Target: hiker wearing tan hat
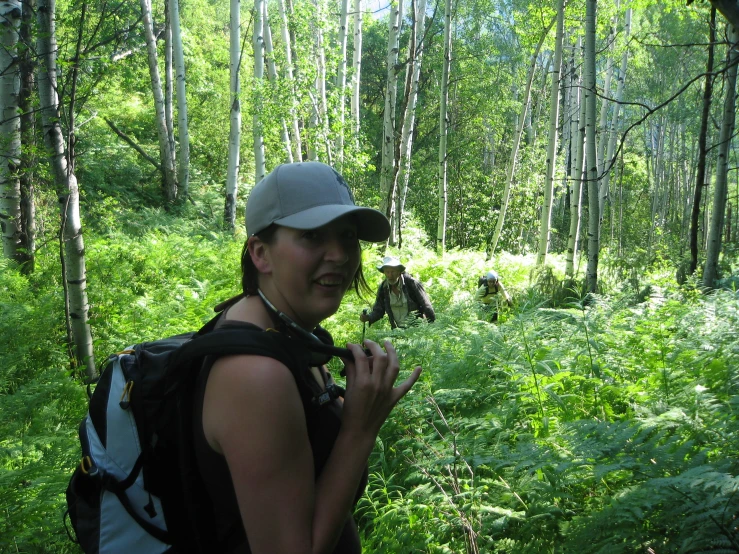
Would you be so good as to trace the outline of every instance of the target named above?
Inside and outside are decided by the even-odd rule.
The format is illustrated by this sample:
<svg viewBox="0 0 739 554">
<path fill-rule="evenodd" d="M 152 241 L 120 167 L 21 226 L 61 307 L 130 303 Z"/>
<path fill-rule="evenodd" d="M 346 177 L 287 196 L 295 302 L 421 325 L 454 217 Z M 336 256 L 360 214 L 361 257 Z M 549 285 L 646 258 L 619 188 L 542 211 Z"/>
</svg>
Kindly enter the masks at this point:
<svg viewBox="0 0 739 554">
<path fill-rule="evenodd" d="M 378 288 L 375 303 L 371 312 L 360 314 L 360 320 L 371 324 L 381 319 L 387 313 L 391 328 L 404 327 L 413 324 L 419 317 L 431 323 L 435 320 L 435 314 L 429 298 L 421 282 L 415 279 L 408 274 L 405 267 L 397 257 L 386 256 L 378 266 L 378 270 L 384 274 L 385 278 Z"/>
</svg>

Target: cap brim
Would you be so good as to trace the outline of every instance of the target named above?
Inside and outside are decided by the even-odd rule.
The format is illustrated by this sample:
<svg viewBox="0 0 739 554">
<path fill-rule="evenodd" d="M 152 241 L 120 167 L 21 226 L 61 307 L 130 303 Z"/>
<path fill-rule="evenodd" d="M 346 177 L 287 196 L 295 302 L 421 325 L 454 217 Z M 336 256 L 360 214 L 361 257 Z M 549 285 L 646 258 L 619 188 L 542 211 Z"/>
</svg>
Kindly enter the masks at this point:
<svg viewBox="0 0 739 554">
<path fill-rule="evenodd" d="M 405 272 L 406 269 L 404 265 L 400 264 L 401 265 L 389 265 L 385 264 L 387 265 L 382 265 L 377 267 L 378 271 L 383 272 L 386 267 L 398 269 L 402 272 Z"/>
<path fill-rule="evenodd" d="M 336 204 L 314 207 L 274 221 L 276 224 L 297 229 L 314 229 L 327 224 L 343 216 L 350 214 L 354 217 L 357 225 L 357 237 L 361 240 L 369 242 L 384 242 L 390 235 L 390 225 L 388 220 L 382 212 L 369 208 Z"/>
</svg>

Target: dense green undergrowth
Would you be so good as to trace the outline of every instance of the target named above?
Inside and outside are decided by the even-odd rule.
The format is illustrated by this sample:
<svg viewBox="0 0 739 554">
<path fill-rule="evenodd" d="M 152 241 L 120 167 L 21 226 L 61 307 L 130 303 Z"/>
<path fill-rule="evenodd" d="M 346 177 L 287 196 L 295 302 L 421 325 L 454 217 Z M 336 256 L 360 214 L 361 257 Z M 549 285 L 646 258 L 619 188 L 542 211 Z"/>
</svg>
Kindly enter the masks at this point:
<svg viewBox="0 0 739 554">
<path fill-rule="evenodd" d="M 515 299 L 514 309 L 502 314 L 500 325 L 485 323 L 472 300 L 477 277 L 488 268 L 481 253 L 461 251 L 438 257 L 414 243 L 403 252 L 410 271 L 425 283 L 438 315 L 436 323 L 391 332 L 385 320 L 365 329 L 368 339 L 392 340 L 401 356 L 404 374 L 417 364 L 424 366 L 422 377 L 383 428 L 370 464 L 370 484 L 356 510 L 366 552 L 632 553 L 739 552 L 739 396 L 739 298 L 730 290 L 704 295 L 693 288 L 674 284 L 669 264 L 652 265 L 637 283 L 619 273 L 619 263 L 603 262 L 604 295 L 584 298 L 577 288 L 564 287 L 558 258 L 546 272 L 532 274 L 533 258 L 501 255 L 493 262 Z M 0 552 L 77 552 L 62 524 L 64 489 L 78 456 L 77 425 L 86 409 L 82 377 L 70 365 L 66 349 L 59 262 L 52 250 L 40 250 L 36 273 L 27 278 L 3 264 L 0 268 L 0 482 Z M 127 225 L 110 224 L 85 236 L 93 338 L 97 360 L 134 342 L 197 328 L 211 316 L 213 305 L 238 292 L 241 238 L 210 232 L 206 225 L 148 214 L 159 221 L 128 220 Z M 326 325 L 339 343 L 359 341 L 364 331 L 357 314 L 372 301 L 351 295 Z M 374 268 L 378 251 L 364 251 L 366 273 L 373 287 L 381 276 Z"/>
</svg>

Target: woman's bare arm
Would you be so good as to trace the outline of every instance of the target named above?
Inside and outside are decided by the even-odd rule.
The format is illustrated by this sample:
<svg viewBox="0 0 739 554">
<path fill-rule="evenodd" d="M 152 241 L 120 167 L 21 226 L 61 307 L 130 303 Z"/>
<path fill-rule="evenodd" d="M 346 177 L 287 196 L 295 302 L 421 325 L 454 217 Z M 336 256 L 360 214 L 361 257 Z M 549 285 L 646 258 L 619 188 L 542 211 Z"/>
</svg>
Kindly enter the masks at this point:
<svg viewBox="0 0 739 554">
<path fill-rule="evenodd" d="M 359 346 L 350 345 L 358 361 L 347 366 L 347 390 L 342 427 L 319 481 L 315 483 L 312 457 L 301 400 L 293 376 L 285 366 L 271 358 L 244 356 L 223 358 L 214 364 L 206 389 L 203 420 L 206 434 L 215 449 L 223 453 L 229 466 L 245 528 L 253 554 L 272 552 L 306 553 L 331 552 L 350 513 L 354 497 L 378 431 L 391 409 L 417 379 L 420 368 L 400 387 L 391 386 L 397 376 L 397 357 L 390 346 L 392 354 L 383 352 L 377 344 L 367 342 L 375 357 L 371 365 Z"/>
</svg>

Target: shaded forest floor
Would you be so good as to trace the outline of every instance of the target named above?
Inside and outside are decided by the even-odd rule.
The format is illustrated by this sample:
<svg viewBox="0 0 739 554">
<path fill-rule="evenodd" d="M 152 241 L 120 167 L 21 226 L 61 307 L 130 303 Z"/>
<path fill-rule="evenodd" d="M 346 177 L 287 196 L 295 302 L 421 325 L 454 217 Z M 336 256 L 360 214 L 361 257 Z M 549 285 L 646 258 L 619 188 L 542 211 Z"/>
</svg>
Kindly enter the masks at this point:
<svg viewBox="0 0 739 554">
<path fill-rule="evenodd" d="M 425 369 L 420 381 L 384 426 L 370 464 L 370 486 L 356 509 L 366 552 L 624 552 L 739 552 L 739 339 L 739 296 L 728 290 L 703 295 L 692 282 L 677 287 L 672 265 L 654 255 L 638 268 L 629 258 L 603 256 L 601 272 L 604 293 L 588 300 L 563 285 L 562 259 L 551 255 L 548 269 L 532 273 L 534 256 L 498 255 L 489 266 L 480 252 L 453 251 L 440 258 L 416 243 L 399 252 L 412 274 L 424 282 L 439 317 L 435 323 L 392 332 L 384 321 L 366 329 L 367 338 L 393 340 L 405 371 L 420 363 Z M 26 278 L 0 261 L 0 474 L 0 552 L 79 552 L 67 537 L 62 522 L 66 484 L 79 455 L 77 426 L 86 409 L 83 379 L 70 367 L 66 350 L 59 262 L 53 245 L 40 250 L 37 272 Z M 214 305 L 239 291 L 239 257 L 243 238 L 213 233 L 205 222 L 177 220 L 146 209 L 134 219 L 114 216 L 112 209 L 85 235 L 92 331 L 98 361 L 132 343 L 195 329 L 210 317 Z M 494 266 L 516 301 L 497 324 L 486 323 L 472 299 L 478 277 Z M 351 296 L 326 325 L 338 343 L 359 341 L 363 331 L 357 315 L 373 300 Z M 364 251 L 365 272 L 374 288 L 382 275 L 372 269 L 380 255 L 376 250 Z"/>
</svg>

